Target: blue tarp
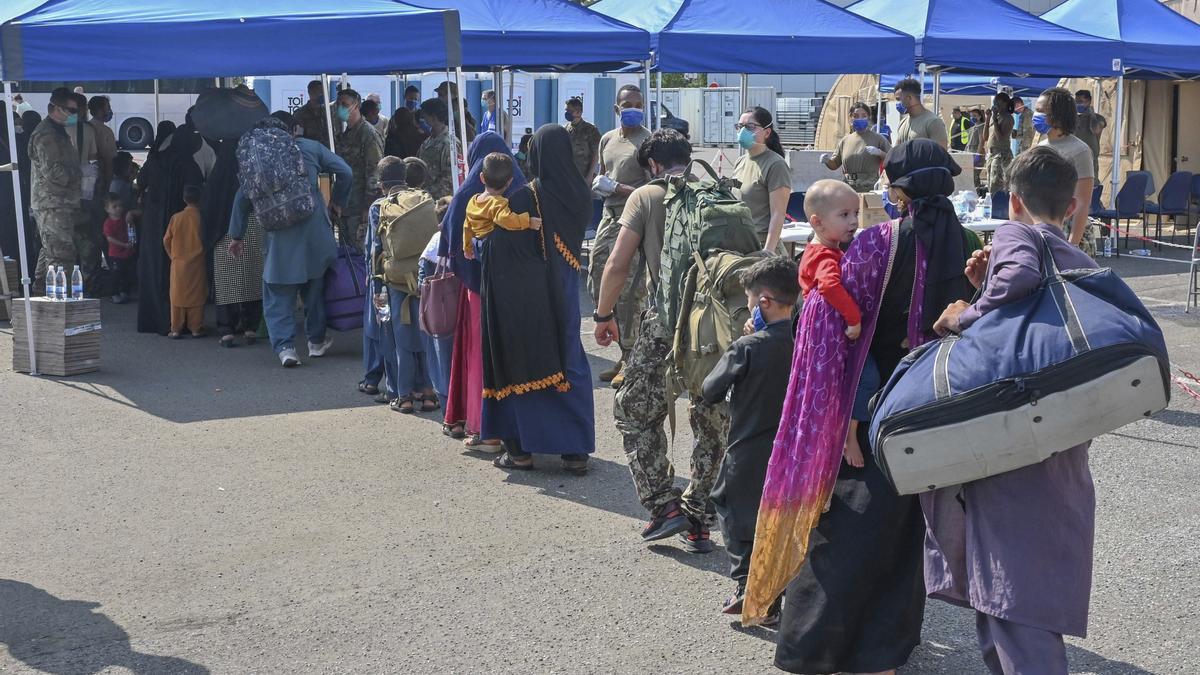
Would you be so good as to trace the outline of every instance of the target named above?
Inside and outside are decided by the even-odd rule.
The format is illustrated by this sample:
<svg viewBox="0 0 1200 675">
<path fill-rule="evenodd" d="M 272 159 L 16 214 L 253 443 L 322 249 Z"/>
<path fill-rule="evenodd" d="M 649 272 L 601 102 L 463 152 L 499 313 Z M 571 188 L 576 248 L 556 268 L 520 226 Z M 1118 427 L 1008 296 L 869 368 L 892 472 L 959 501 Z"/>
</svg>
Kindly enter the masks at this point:
<svg viewBox="0 0 1200 675">
<path fill-rule="evenodd" d="M 1025 96 L 1040 94 L 1044 90 L 1058 85 L 1059 78 L 1022 78 L 1007 76 L 989 77 L 985 75 L 979 75 L 951 72 L 940 75 L 941 94 L 989 96 L 995 94 L 997 85 L 1011 88 L 1015 94 Z M 918 75 L 882 75 L 881 92 L 892 93 L 897 82 L 902 79 L 912 77 L 919 79 Z M 925 83 L 925 92 L 931 94 L 933 90 L 933 77 L 927 75 Z"/>
<path fill-rule="evenodd" d="M 1112 60 L 1121 57 L 1121 46 L 1117 42 L 1067 29 L 1023 11 L 1002 0 L 862 0 L 846 8 L 852 12 L 899 30 L 916 38 L 916 62 L 947 69 L 988 74 L 1004 73 L 1025 76 L 1113 76 Z"/>
<path fill-rule="evenodd" d="M 822 0 L 756 0 L 744 3 L 727 0 L 602 0 L 591 7 L 597 11 L 656 34 L 656 69 L 665 72 L 819 73 L 895 72 L 912 66 L 915 45 L 911 37 L 863 19 Z"/>
<path fill-rule="evenodd" d="M 21 14 L 6 6 L 0 27 L 0 77 L 9 80 L 70 80 L 74 81 L 200 77 L 254 73 L 281 75 L 321 72 L 387 73 L 397 71 L 454 67 L 461 61 L 458 13 L 416 7 L 391 0 L 187 0 L 122 0 L 118 3 L 99 0 L 52 0 L 35 3 L 19 0 Z"/>
<path fill-rule="evenodd" d="M 1158 0 L 1070 0 L 1043 15 L 1043 19 L 1071 29 L 1121 41 L 1123 49 L 1122 64 L 1128 76 L 1139 78 L 1191 79 L 1200 76 L 1200 26 L 1164 5 Z"/>
<path fill-rule="evenodd" d="M 650 36 L 646 31 L 597 13 L 565 0 L 412 0 L 411 4 L 423 7 L 457 9 L 461 18 L 463 66 L 472 69 L 487 69 L 495 66 L 520 68 L 526 70 L 572 70 L 601 72 L 618 68 L 631 61 L 646 61 L 650 52 Z"/>
</svg>

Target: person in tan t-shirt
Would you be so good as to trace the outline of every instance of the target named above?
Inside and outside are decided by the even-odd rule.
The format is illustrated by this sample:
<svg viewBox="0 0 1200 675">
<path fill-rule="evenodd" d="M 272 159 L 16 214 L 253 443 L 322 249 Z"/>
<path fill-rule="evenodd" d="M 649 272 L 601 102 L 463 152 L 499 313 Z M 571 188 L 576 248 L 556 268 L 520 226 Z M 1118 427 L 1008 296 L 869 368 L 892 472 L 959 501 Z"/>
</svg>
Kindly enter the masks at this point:
<svg viewBox="0 0 1200 675">
<path fill-rule="evenodd" d="M 897 110 L 903 115 L 896 136 L 896 145 L 918 138 L 928 138 L 938 143 L 944 148 L 949 149 L 949 139 L 944 121 L 938 115 L 924 107 L 922 100 L 922 87 L 916 79 L 908 78 L 897 82 L 894 92 Z"/>
<path fill-rule="evenodd" d="M 852 131 L 840 140 L 833 153 L 828 153 L 822 156 L 823 163 L 831 170 L 843 169 L 845 173 L 845 182 L 859 193 L 872 191 L 879 177 L 879 169 L 891 146 L 887 139 L 870 129 L 870 110 L 865 103 L 858 102 L 851 109 L 850 118 Z"/>
<path fill-rule="evenodd" d="M 638 163 L 638 150 L 651 133 L 644 127 L 643 94 L 636 85 L 626 85 L 619 90 L 614 112 L 620 117 L 620 126 L 604 134 L 599 141 L 600 175 L 596 180 L 597 186 L 609 179 L 616 184 L 605 198 L 602 219 L 598 225 L 590 253 L 588 287 L 594 303 L 598 302 L 602 272 L 615 244 L 620 229 L 619 222 L 627 200 L 633 191 L 650 180 L 650 175 L 644 167 Z M 636 325 L 644 304 L 644 286 L 640 264 L 636 265 L 621 295 L 615 310 L 619 321 L 625 328 L 619 344 L 624 355 L 631 348 L 636 337 Z M 624 357 L 614 367 L 599 374 L 600 380 L 613 382 L 613 387 L 618 388 L 623 380 L 619 375 Z"/>
</svg>

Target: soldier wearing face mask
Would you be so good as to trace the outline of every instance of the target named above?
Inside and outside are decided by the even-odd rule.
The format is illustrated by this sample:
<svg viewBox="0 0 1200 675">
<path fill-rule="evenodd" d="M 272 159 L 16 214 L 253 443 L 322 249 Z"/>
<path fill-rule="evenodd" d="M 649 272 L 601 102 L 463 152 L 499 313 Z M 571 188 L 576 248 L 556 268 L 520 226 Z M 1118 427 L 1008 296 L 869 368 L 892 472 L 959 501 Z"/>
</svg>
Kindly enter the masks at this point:
<svg viewBox="0 0 1200 675">
<path fill-rule="evenodd" d="M 589 264 L 589 289 L 594 303 L 598 301 L 603 269 L 611 253 L 620 229 L 619 222 L 629 195 L 637 188 L 649 182 L 650 174 L 638 161 L 638 150 L 651 134 L 643 125 L 645 119 L 643 94 L 639 87 L 631 84 L 620 88 L 613 111 L 620 118 L 620 126 L 604 134 L 599 141 L 600 174 L 593 185 L 596 192 L 605 196 L 603 215 L 596 232 Z M 621 360 L 610 370 L 600 373 L 600 380 L 612 382 L 618 388 L 623 380 L 620 374 L 626 355 L 636 341 L 638 321 L 644 302 L 646 290 L 640 257 L 631 267 L 635 272 L 629 275 L 615 307 L 615 314 L 620 330 Z"/>
<path fill-rule="evenodd" d="M 80 207 L 82 173 L 78 155 L 68 133 L 78 123 L 79 108 L 70 90 L 62 86 L 52 92 L 47 116 L 32 132 L 28 147 L 31 169 L 31 210 L 37 224 L 42 246 L 37 262 L 34 286 L 36 294 L 44 290 L 46 270 L 49 265 L 62 266 L 69 270 L 76 262 L 75 230 Z"/>
<path fill-rule="evenodd" d="M 339 93 L 335 110 L 336 117 L 342 124 L 343 130 L 336 138 L 335 145 L 336 153 L 350 166 L 353 176 L 353 185 L 342 218 L 342 229 L 345 240 L 359 250 L 363 250 L 365 237 L 360 227 L 365 220 L 366 211 L 374 200 L 378 188 L 377 167 L 382 157 L 383 146 L 382 141 L 375 129 L 361 114 L 361 96 L 353 89 L 343 89 Z"/>
<path fill-rule="evenodd" d="M 828 153 L 822 156 L 823 163 L 831 170 L 843 169 L 845 173 L 845 182 L 857 192 L 868 192 L 873 190 L 879 176 L 879 169 L 891 146 L 887 139 L 870 129 L 870 111 L 865 103 L 859 102 L 852 107 L 850 115 L 851 132 L 840 140 L 833 153 Z"/>
<path fill-rule="evenodd" d="M 583 118 L 583 103 L 581 99 L 574 97 L 566 101 L 564 113 L 565 126 L 571 138 L 574 160 L 577 167 L 587 183 L 591 184 L 596 167 L 598 154 L 598 148 L 601 136 L 597 128 Z"/>
<path fill-rule="evenodd" d="M 918 138 L 928 138 L 938 143 L 945 149 L 949 149 L 949 139 L 944 121 L 938 115 L 924 107 L 922 99 L 922 86 L 916 79 L 908 78 L 898 82 L 895 87 L 894 94 L 896 101 L 895 107 L 902 116 L 895 139 L 897 145 Z"/>
</svg>

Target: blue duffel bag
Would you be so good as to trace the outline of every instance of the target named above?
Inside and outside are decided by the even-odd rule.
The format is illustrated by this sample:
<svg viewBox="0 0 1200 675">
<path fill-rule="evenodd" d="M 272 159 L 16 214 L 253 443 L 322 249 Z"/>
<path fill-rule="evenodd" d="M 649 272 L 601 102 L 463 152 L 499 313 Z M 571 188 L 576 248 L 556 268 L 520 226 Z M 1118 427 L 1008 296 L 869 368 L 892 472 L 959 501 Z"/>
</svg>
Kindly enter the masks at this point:
<svg viewBox="0 0 1200 675">
<path fill-rule="evenodd" d="M 1111 269 L 1059 270 L 1043 234 L 1042 283 L 1030 296 L 986 313 L 961 334 L 926 344 L 905 357 L 876 399 L 869 433 L 877 462 L 899 494 L 913 494 L 977 480 L 1041 462 L 1048 457 L 1164 409 L 1169 401 L 1169 361 L 1162 331 L 1134 293 Z"/>
</svg>

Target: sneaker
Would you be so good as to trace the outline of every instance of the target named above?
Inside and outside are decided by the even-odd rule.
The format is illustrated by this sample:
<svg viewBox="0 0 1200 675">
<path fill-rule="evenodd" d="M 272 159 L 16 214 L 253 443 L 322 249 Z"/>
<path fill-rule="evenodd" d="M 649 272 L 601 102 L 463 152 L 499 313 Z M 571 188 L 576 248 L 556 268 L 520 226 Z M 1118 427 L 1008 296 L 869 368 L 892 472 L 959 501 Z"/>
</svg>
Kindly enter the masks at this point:
<svg viewBox="0 0 1200 675">
<path fill-rule="evenodd" d="M 714 546 L 710 538 L 710 531 L 708 527 L 693 520 L 689 519 L 689 526 L 686 532 L 679 533 L 678 537 L 687 551 L 693 553 L 709 553 L 714 550 Z"/>
<path fill-rule="evenodd" d="M 287 368 L 289 368 L 301 365 L 301 363 L 294 348 L 284 348 L 278 355 L 282 365 Z"/>
<path fill-rule="evenodd" d="M 322 343 L 318 344 L 312 342 L 308 342 L 308 350 L 309 356 L 315 358 L 324 356 L 332 346 L 333 342 L 333 337 L 327 335 L 325 339 Z"/>
<path fill-rule="evenodd" d="M 777 627 L 781 621 L 782 596 L 779 596 L 769 609 L 766 616 L 760 624 L 762 627 L 769 628 Z"/>
<path fill-rule="evenodd" d="M 624 372 L 623 368 L 616 376 L 611 379 L 610 386 L 615 390 L 619 390 L 623 385 L 625 377 Z"/>
<path fill-rule="evenodd" d="M 673 500 L 662 506 L 647 524 L 641 534 L 643 541 L 654 541 L 664 539 L 687 530 L 691 527 L 690 519 L 682 510 L 678 502 Z"/>
<path fill-rule="evenodd" d="M 744 587 L 739 586 L 735 593 L 725 601 L 721 611 L 723 614 L 736 615 L 741 615 L 744 603 L 744 595 L 745 591 Z"/>
</svg>

